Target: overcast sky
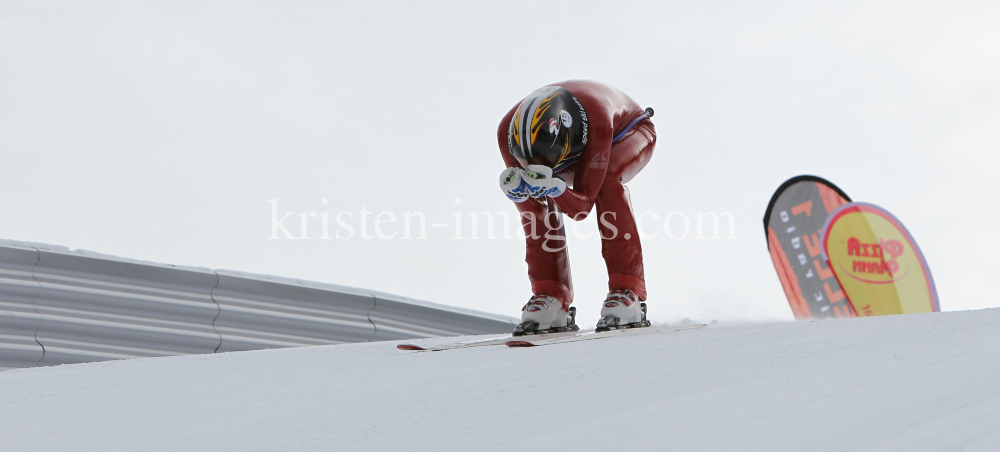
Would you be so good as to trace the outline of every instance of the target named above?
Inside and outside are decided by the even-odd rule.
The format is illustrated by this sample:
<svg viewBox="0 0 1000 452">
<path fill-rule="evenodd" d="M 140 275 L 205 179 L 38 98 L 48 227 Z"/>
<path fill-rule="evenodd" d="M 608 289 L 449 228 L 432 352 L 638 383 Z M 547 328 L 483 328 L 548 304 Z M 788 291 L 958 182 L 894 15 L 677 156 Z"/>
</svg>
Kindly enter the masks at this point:
<svg viewBox="0 0 1000 452">
<path fill-rule="evenodd" d="M 1000 146 L 1000 2 L 841 1 L 827 2 L 447 2 L 138 2 L 0 2 L 0 238 L 48 243 L 161 262 L 248 271 L 356 286 L 514 316 L 530 295 L 522 241 L 511 225 L 511 239 L 471 240 L 469 212 L 517 212 L 496 185 L 503 166 L 494 137 L 498 121 L 515 102 L 541 85 L 572 78 L 594 79 L 616 86 L 655 112 L 658 143 L 650 164 L 629 184 L 636 213 L 646 212 L 644 247 L 650 314 L 654 320 L 740 321 L 793 318 L 768 254 L 761 219 L 771 194 L 786 178 L 813 173 L 835 182 L 855 200 L 874 203 L 891 211 L 909 228 L 927 257 L 945 311 L 1000 306 L 991 283 L 997 272 Z M 581 324 L 595 323 L 607 286 L 599 240 L 570 237 L 570 251 Z M 732 212 L 736 239 L 694 239 L 697 212 Z M 309 240 L 272 240 L 272 201 L 277 199 L 279 213 L 296 212 L 282 224 L 299 237 L 302 211 L 309 220 Z M 404 212 L 424 212 L 428 240 L 404 240 L 400 221 Z M 349 240 L 320 240 L 323 212 L 327 213 L 330 237 L 348 232 L 334 221 L 338 213 L 356 232 Z M 681 236 L 685 214 L 693 230 L 678 241 L 665 235 L 662 219 L 672 212 L 672 235 Z M 463 214 L 465 240 L 456 240 L 455 212 Z M 392 240 L 375 236 L 374 216 L 384 211 L 382 232 Z M 362 237 L 361 208 L 372 213 Z"/>
</svg>

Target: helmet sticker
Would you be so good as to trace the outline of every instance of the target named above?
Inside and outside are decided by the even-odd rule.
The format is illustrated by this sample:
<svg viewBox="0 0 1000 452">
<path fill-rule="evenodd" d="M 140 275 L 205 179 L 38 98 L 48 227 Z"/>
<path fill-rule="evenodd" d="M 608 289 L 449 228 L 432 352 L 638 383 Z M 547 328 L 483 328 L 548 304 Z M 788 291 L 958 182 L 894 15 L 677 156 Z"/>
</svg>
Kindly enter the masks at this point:
<svg viewBox="0 0 1000 452">
<path fill-rule="evenodd" d="M 560 110 L 560 119 L 563 125 L 568 128 L 572 126 L 573 122 L 572 117 L 566 110 L 562 110 L 561 112 Z"/>
</svg>

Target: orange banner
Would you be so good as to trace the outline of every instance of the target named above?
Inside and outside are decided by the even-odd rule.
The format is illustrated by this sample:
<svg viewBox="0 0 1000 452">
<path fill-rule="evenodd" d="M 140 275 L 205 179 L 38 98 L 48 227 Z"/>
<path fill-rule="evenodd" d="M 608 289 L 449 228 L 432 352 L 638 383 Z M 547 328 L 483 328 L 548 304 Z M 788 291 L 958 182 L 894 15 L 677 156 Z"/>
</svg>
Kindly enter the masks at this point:
<svg viewBox="0 0 1000 452">
<path fill-rule="evenodd" d="M 773 195 L 765 212 L 764 221 L 765 234 L 772 261 L 792 311 L 796 319 L 805 319 L 855 316 L 832 272 L 821 258 L 820 229 L 832 211 L 841 205 L 850 201 L 846 194 L 830 182 L 820 177 L 806 175 L 794 177 L 783 183 Z"/>
<path fill-rule="evenodd" d="M 915 241 L 903 225 L 890 213 L 876 206 L 865 203 L 849 203 L 841 206 L 831 213 L 822 229 L 823 257 L 836 277 L 854 310 L 860 316 L 875 316 L 940 311 L 935 285 L 925 260 Z"/>
</svg>

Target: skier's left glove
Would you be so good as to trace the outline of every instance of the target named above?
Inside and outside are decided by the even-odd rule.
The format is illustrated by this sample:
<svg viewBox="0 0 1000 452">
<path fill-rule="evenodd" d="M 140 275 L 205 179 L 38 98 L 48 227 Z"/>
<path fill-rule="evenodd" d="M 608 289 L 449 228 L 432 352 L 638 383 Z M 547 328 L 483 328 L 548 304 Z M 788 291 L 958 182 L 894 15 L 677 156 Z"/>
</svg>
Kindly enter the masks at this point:
<svg viewBox="0 0 1000 452">
<path fill-rule="evenodd" d="M 534 198 L 557 197 L 564 193 L 566 189 L 566 182 L 557 176 L 553 175 L 552 169 L 543 165 L 528 165 L 524 172 L 524 179 L 530 196 Z"/>
</svg>

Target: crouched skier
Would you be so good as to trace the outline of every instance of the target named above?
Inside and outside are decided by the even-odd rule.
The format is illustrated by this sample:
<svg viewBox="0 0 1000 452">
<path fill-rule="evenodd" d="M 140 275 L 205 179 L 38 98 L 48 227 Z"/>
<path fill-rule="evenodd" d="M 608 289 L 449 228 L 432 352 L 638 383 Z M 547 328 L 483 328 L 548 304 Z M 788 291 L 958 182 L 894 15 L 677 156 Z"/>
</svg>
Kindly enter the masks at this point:
<svg viewBox="0 0 1000 452">
<path fill-rule="evenodd" d="M 645 316 L 646 291 L 640 241 L 626 183 L 644 168 L 651 158 L 656 138 L 651 109 L 644 110 L 626 94 L 610 86 L 593 81 L 569 80 L 537 89 L 512 108 L 501 121 L 497 132 L 500 151 L 507 168 L 501 173 L 500 184 L 507 197 L 516 203 L 526 237 L 526 258 L 533 296 L 522 309 L 521 323 L 515 330 L 514 335 L 575 330 L 575 308 L 570 307 L 574 298 L 562 214 L 576 221 L 585 219 L 596 204 L 603 256 L 607 265 L 609 293 L 604 301 L 597 331 L 625 327 L 648 326 Z"/>
</svg>

